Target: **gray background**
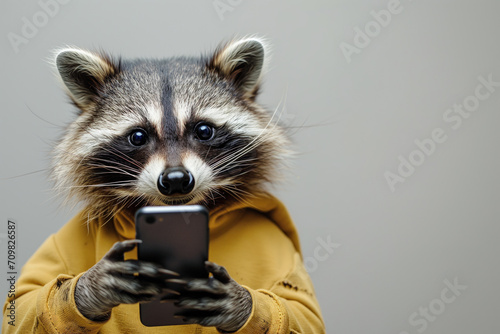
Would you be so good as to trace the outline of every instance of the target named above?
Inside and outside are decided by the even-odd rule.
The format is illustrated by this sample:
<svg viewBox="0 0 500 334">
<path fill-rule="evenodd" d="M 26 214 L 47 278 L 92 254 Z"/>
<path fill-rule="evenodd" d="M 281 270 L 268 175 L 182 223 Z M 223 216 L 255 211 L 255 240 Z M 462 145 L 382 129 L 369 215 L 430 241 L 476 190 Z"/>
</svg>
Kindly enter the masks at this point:
<svg viewBox="0 0 500 334">
<path fill-rule="evenodd" d="M 147 56 L 197 55 L 236 35 L 257 34 L 266 36 L 273 45 L 273 58 L 260 101 L 272 110 L 286 96 L 285 121 L 291 126 L 303 126 L 292 131 L 298 154 L 289 180 L 274 191 L 286 203 L 299 229 L 304 256 L 316 289 L 329 333 L 500 333 L 499 210 L 499 161 L 498 139 L 500 86 L 455 130 L 443 118 L 446 110 L 474 95 L 479 75 L 500 82 L 500 1 L 447 1 L 401 0 L 399 14 L 393 14 L 389 23 L 372 33 L 371 42 L 348 61 L 341 50 L 342 42 L 354 45 L 355 27 L 376 29 L 371 11 L 385 10 L 392 1 L 221 1 L 232 8 L 219 16 L 212 1 L 68 1 L 16 52 L 7 38 L 11 32 L 22 36 L 23 16 L 30 21 L 43 9 L 37 1 L 2 0 L 0 7 L 1 40 L 0 189 L 1 234 L 5 233 L 7 217 L 16 219 L 18 226 L 17 267 L 21 266 L 50 233 L 57 231 L 78 209 L 60 208 L 60 200 L 55 197 L 45 171 L 17 178 L 10 177 L 48 168 L 50 147 L 73 116 L 46 60 L 52 49 L 65 45 L 103 49 L 126 57 Z M 397 173 L 399 155 L 407 158 L 418 148 L 414 141 L 428 139 L 435 128 L 441 128 L 446 137 L 415 171 L 391 191 L 383 173 Z M 456 295 L 446 289 L 446 281 L 464 286 Z M 6 242 L 3 234 L 1 265 L 6 273 Z M 328 254 L 321 244 L 329 239 L 333 243 Z M 0 279 L 2 291 L 6 291 L 6 279 Z"/>
</svg>

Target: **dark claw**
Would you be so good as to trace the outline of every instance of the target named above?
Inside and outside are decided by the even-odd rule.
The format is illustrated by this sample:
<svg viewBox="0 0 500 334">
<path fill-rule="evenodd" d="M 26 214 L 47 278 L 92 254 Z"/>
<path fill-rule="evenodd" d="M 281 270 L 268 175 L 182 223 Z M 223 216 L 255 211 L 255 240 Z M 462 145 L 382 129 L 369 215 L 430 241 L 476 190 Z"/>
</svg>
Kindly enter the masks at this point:
<svg viewBox="0 0 500 334">
<path fill-rule="evenodd" d="M 170 293 L 169 294 L 165 296 L 170 296 L 170 294 L 174 295 L 175 296 L 179 296 L 180 294 L 179 292 L 171 289 L 166 288 L 168 289 L 164 289 L 163 291 L 166 292 Z"/>
<path fill-rule="evenodd" d="M 188 281 L 180 279 L 175 279 L 175 278 L 173 279 L 166 279 L 165 282 L 170 283 L 178 284 L 183 285 L 189 284 L 188 283 Z"/>
<path fill-rule="evenodd" d="M 123 254 L 126 252 L 130 251 L 135 248 L 137 244 L 142 243 L 142 240 L 136 239 L 132 239 L 134 240 L 127 240 L 120 242 L 116 242 L 112 247 L 105 257 L 106 258 L 110 260 L 120 261 L 123 260 Z"/>
<path fill-rule="evenodd" d="M 181 275 L 176 272 L 162 268 L 159 268 L 158 271 L 160 273 L 166 275 L 180 276 Z"/>
<path fill-rule="evenodd" d="M 231 279 L 226 269 L 222 266 L 220 266 L 214 263 L 209 261 L 205 261 L 206 270 L 213 274 L 214 277 L 218 280 L 223 283 L 228 283 Z"/>
</svg>

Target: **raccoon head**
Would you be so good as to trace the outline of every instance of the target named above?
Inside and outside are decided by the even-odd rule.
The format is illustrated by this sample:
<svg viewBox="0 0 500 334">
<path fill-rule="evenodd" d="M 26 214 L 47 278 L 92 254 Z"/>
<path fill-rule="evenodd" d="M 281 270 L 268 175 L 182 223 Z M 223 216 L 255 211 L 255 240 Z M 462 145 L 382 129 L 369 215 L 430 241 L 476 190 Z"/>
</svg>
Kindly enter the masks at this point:
<svg viewBox="0 0 500 334">
<path fill-rule="evenodd" d="M 265 190 L 265 186 L 281 174 L 280 168 L 286 159 L 288 140 L 282 127 L 278 125 L 275 114 L 266 110 L 255 102 L 268 54 L 266 44 L 259 38 L 246 38 L 232 41 L 220 47 L 211 55 L 197 58 L 183 57 L 156 59 L 117 60 L 105 54 L 74 48 L 60 49 L 55 58 L 55 65 L 70 98 L 80 112 L 55 148 L 53 172 L 56 188 L 68 192 L 69 197 L 85 201 L 89 210 L 94 213 L 110 215 L 123 208 L 147 205 L 172 205 L 201 203 L 210 207 L 229 199 L 244 199 Z"/>
</svg>

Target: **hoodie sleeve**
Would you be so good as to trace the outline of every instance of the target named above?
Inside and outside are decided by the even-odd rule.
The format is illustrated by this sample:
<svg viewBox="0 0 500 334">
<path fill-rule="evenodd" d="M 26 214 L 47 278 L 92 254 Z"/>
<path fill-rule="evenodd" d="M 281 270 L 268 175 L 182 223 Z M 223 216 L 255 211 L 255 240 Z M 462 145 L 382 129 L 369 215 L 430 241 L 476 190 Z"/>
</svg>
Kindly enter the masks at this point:
<svg viewBox="0 0 500 334">
<path fill-rule="evenodd" d="M 23 267 L 21 275 L 16 283 L 15 296 L 7 298 L 3 310 L 4 315 L 2 333 L 81 333 L 83 328 L 85 334 L 97 333 L 103 324 L 86 319 L 78 310 L 73 297 L 76 283 L 81 274 L 75 275 L 69 274 L 64 260 L 60 255 L 56 242 L 56 237 L 53 235 L 48 238 Z"/>
<path fill-rule="evenodd" d="M 320 309 L 311 279 L 305 268 L 301 253 L 301 249 L 296 229 L 286 209 L 277 199 L 270 198 L 266 200 L 255 200 L 250 210 L 246 207 L 238 209 L 215 218 L 211 227 L 211 246 L 209 252 L 211 261 L 225 266 L 232 278 L 247 289 L 252 297 L 252 312 L 246 323 L 235 333 L 242 334 L 262 334 L 266 333 L 281 334 L 299 333 L 316 334 L 326 333 Z"/>
<path fill-rule="evenodd" d="M 320 334 L 325 332 L 324 324 L 321 315 L 319 305 L 316 299 L 312 283 L 303 265 L 301 257 L 298 252 L 294 254 L 294 266 L 291 272 L 282 280 L 278 282 L 269 290 L 261 289 L 254 290 L 245 286 L 252 296 L 253 302 L 252 313 L 244 326 L 236 333 L 240 334 L 271 333 L 281 334 L 302 333 Z"/>
</svg>

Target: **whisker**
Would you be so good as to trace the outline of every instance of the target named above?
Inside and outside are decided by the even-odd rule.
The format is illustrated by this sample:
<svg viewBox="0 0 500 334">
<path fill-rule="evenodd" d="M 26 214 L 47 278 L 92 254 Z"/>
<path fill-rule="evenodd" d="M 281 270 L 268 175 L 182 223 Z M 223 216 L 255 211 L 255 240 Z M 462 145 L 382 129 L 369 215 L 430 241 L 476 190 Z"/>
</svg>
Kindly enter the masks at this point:
<svg viewBox="0 0 500 334">
<path fill-rule="evenodd" d="M 125 164 L 118 161 L 110 160 L 99 158 L 93 157 L 92 160 L 99 161 L 107 163 L 116 164 L 127 168 L 133 171 L 140 171 L 140 169 L 136 169 L 133 167 Z"/>
<path fill-rule="evenodd" d="M 241 151 L 236 153 L 232 160 L 235 160 L 259 146 L 263 142 L 265 138 L 263 137 L 265 132 L 273 121 L 274 118 L 282 102 L 281 100 L 278 105 L 275 109 L 271 117 L 266 125 L 261 131 L 258 136 L 257 136 L 249 143 L 241 149 Z M 220 161 L 213 167 L 216 168 L 220 165 L 227 162 L 230 159 L 226 158 Z M 276 128 L 281 117 L 282 111 L 279 115 L 278 119 L 275 123 L 271 130 Z"/>
<path fill-rule="evenodd" d="M 111 173 L 115 173 L 113 172 L 116 171 L 123 173 L 122 174 L 131 176 L 135 178 L 136 176 L 120 168 L 115 166 L 111 166 L 94 164 L 87 164 L 87 166 L 94 167 L 107 170 Z"/>
<path fill-rule="evenodd" d="M 47 171 L 47 169 L 40 169 L 42 170 L 38 170 L 22 174 L 14 176 L 8 177 L 4 177 L 0 178 L 0 180 L 8 180 L 16 178 L 18 178 L 26 176 L 43 172 Z"/>
<path fill-rule="evenodd" d="M 117 182 L 112 182 L 99 184 L 81 185 L 76 185 L 65 187 L 60 188 L 62 189 L 66 189 L 83 188 L 103 187 L 122 186 L 132 186 L 135 184 L 130 182 L 128 183 L 124 182 L 120 182 L 116 181 Z"/>
</svg>

